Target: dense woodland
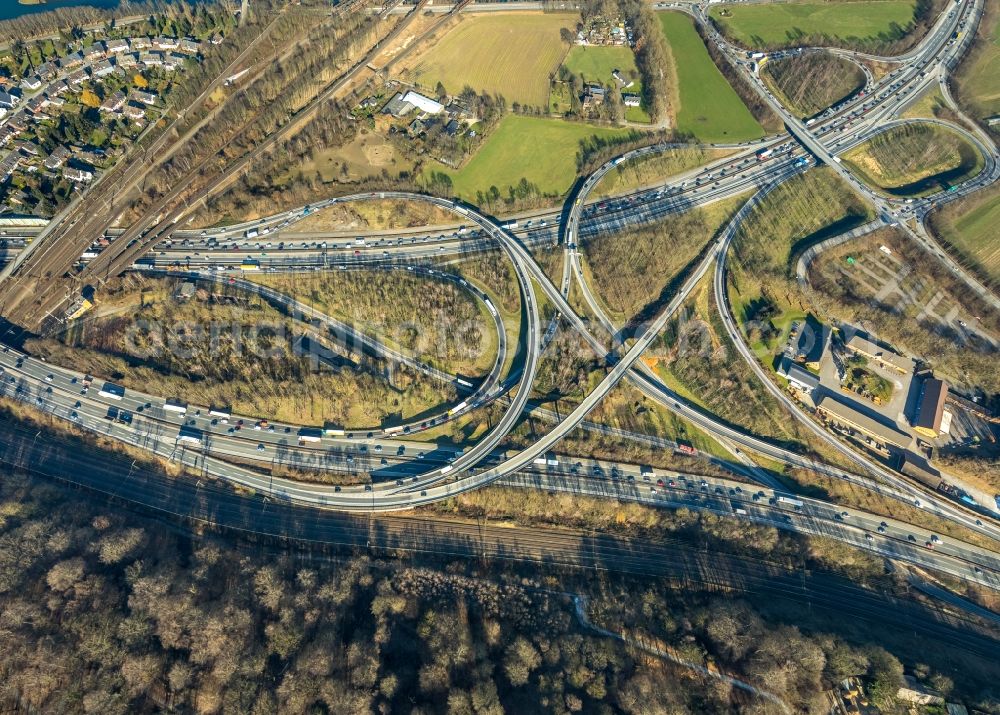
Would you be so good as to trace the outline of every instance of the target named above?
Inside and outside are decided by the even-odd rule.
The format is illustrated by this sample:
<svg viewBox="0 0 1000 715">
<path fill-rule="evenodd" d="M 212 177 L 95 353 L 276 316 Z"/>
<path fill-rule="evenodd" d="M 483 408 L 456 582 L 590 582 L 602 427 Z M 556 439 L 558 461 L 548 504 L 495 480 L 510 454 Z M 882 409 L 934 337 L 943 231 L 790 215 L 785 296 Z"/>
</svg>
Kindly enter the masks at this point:
<svg viewBox="0 0 1000 715">
<path fill-rule="evenodd" d="M 564 588 L 588 595 L 590 621 L 668 647 L 689 663 L 710 663 L 773 693 L 800 711 L 825 712 L 822 690 L 849 674 L 865 677 L 872 697 L 889 712 L 901 712 L 893 696 L 904 669 L 898 658 L 876 645 L 851 644 L 827 631 L 806 632 L 781 622 L 751 603 L 612 576 L 594 581 L 581 576 L 532 573 L 524 567 L 421 561 L 360 556 L 314 559 L 220 537 L 194 538 L 149 519 L 54 485 L 5 472 L 0 481 L 0 647 L 4 648 L 0 700 L 7 709 L 112 714 L 161 711 L 184 713 L 527 713 L 531 712 L 678 713 L 779 712 L 775 706 L 717 681 L 643 654 L 587 629 L 576 617 Z M 991 710 L 989 696 L 956 688 L 949 677 L 923 665 L 916 670 L 932 685 Z"/>
</svg>

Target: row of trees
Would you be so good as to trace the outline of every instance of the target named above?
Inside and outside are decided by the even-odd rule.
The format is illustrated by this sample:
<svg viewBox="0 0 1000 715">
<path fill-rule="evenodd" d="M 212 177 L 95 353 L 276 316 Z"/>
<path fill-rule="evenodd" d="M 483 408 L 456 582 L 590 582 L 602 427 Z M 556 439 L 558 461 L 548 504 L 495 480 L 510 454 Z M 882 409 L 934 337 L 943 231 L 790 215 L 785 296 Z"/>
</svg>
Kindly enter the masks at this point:
<svg viewBox="0 0 1000 715">
<path fill-rule="evenodd" d="M 641 0 L 622 0 L 623 10 L 631 25 L 634 37 L 636 50 L 636 63 L 643 78 L 643 101 L 654 125 L 667 118 L 670 105 L 665 68 L 669 66 L 670 56 L 658 17 L 654 13 L 650 4 Z"/>
</svg>

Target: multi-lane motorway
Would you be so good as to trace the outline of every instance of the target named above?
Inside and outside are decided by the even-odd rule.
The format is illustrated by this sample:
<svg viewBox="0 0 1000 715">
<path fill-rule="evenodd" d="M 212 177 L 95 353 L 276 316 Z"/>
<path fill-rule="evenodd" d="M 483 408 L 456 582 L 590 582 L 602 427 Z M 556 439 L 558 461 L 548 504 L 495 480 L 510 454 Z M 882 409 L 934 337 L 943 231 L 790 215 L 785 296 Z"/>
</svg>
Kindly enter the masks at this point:
<svg viewBox="0 0 1000 715">
<path fill-rule="evenodd" d="M 31 402 L 53 414 L 215 477 L 226 479 L 282 499 L 353 511 L 408 509 L 498 481 L 513 483 L 529 474 L 534 487 L 571 490 L 667 505 L 697 506 L 808 533 L 824 533 L 890 557 L 937 569 L 990 586 L 999 584 L 993 552 L 950 541 L 944 545 L 909 532 L 905 540 L 895 535 L 915 529 L 817 502 L 783 511 L 779 492 L 765 491 L 744 506 L 739 486 L 706 483 L 710 497 L 672 485 L 643 484 L 641 480 L 595 480 L 593 474 L 538 474 L 537 465 L 563 461 L 545 456 L 624 378 L 669 408 L 716 435 L 754 475 L 753 461 L 737 445 L 879 491 L 994 538 L 1000 538 L 997 525 L 932 493 L 922 491 L 895 474 L 849 450 L 795 408 L 791 411 L 884 483 L 815 462 L 730 427 L 678 398 L 638 361 L 703 276 L 715 267 L 717 285 L 724 277 L 726 251 L 742 221 L 769 190 L 820 161 L 830 165 L 887 220 L 902 223 L 925 215 L 929 207 L 989 184 L 997 178 L 996 150 L 988 137 L 962 130 L 985 155 L 983 172 L 953 191 L 907 203 L 891 200 L 862 185 L 834 155 L 892 126 L 903 96 L 914 96 L 939 78 L 965 46 L 948 41 L 959 22 L 975 22 L 982 10 L 982 0 L 948 10 L 915 50 L 902 60 L 900 69 L 865 87 L 865 92 L 806 125 L 783 109 L 741 60 L 742 53 L 711 31 L 712 37 L 786 121 L 790 134 L 735 148 L 732 156 L 621 198 L 591 201 L 588 194 L 620 163 L 671 147 L 651 147 L 614 159 L 589 177 L 571 198 L 566 221 L 547 211 L 501 225 L 461 202 L 396 192 L 378 192 L 336 199 L 239 226 L 201 232 L 179 231 L 136 264 L 136 269 L 210 269 L 204 279 L 234 281 L 241 270 L 337 269 L 393 261 L 410 262 L 489 246 L 502 248 L 513 264 L 525 317 L 514 378 L 500 384 L 507 351 L 503 325 L 494 310 L 501 348 L 491 371 L 461 408 L 473 409 L 506 393 L 507 409 L 487 435 L 467 450 L 441 459 L 408 458 L 415 448 L 392 438 L 415 425 L 323 437 L 324 468 L 351 463 L 360 452 L 384 465 L 384 482 L 338 487 L 272 478 L 253 466 L 318 450 L 298 427 L 269 425 L 256 431 L 249 416 L 225 424 L 192 407 L 185 415 L 169 411 L 163 398 L 127 390 L 124 395 L 81 390 L 82 375 L 47 365 L 10 349 L 1 357 L 5 393 Z M 753 196 L 689 269 L 679 290 L 637 334 L 615 341 L 611 353 L 566 300 L 574 275 L 603 329 L 621 339 L 583 279 L 575 249 L 583 238 L 747 192 Z M 497 449 L 524 412 L 545 343 L 535 285 L 605 363 L 608 372 L 599 385 L 545 435 L 523 451 L 507 454 Z M 435 236 L 425 233 L 348 239 L 294 233 L 295 222 L 333 203 L 374 199 L 428 202 L 457 215 L 455 225 Z M 449 382 L 458 379 L 412 360 L 281 294 L 253 283 L 239 282 L 299 317 L 318 322 L 330 333 L 353 337 L 362 348 Z M 555 287 L 525 245 L 561 240 L 564 245 L 564 279 Z M 130 424 L 106 420 L 107 408 L 118 406 L 134 415 Z M 987 290 L 947 258 L 945 264 L 978 292 Z M 728 331 L 736 330 L 724 301 L 724 283 L 715 287 Z M 922 245 L 929 246 L 916 230 L 906 228 Z M 761 149 L 770 150 L 770 160 L 758 160 Z M 704 23 L 703 10 L 695 7 L 694 16 Z M 469 288 L 489 305 L 488 296 Z"/>
</svg>

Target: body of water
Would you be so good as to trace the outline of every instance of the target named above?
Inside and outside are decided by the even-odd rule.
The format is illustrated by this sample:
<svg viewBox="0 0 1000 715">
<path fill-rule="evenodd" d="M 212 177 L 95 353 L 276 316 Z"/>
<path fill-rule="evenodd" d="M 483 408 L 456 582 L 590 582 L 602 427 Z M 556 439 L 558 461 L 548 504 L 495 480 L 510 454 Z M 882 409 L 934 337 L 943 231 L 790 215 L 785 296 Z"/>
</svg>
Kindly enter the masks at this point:
<svg viewBox="0 0 1000 715">
<path fill-rule="evenodd" d="M 43 4 L 25 5 L 20 3 L 16 0 L 0 0 L 0 20 L 15 18 L 26 14 L 42 12 L 58 8 L 85 6 L 101 8 L 113 8 L 119 5 L 119 0 L 48 0 Z"/>
</svg>

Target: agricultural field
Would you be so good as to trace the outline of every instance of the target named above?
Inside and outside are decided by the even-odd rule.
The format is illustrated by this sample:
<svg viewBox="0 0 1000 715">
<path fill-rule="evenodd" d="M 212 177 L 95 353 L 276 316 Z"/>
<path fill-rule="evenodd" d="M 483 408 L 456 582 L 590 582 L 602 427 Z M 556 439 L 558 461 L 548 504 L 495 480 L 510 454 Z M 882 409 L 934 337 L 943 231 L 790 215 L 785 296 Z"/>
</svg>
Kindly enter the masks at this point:
<svg viewBox="0 0 1000 715">
<path fill-rule="evenodd" d="M 573 46 L 563 63 L 566 68 L 583 79 L 587 83 L 594 82 L 607 86 L 619 86 L 612 76 L 613 70 L 618 70 L 622 76 L 635 83 L 627 89 L 622 88 L 622 92 L 642 95 L 641 76 L 636 66 L 634 53 L 631 48 L 619 46 Z M 626 107 L 624 116 L 628 121 L 648 123 L 650 118 L 642 107 Z"/>
<path fill-rule="evenodd" d="M 456 26 L 435 42 L 402 73 L 405 79 L 432 92 L 440 81 L 449 93 L 458 94 L 465 86 L 503 96 L 509 104 L 518 103 L 543 108 L 547 106 L 550 76 L 555 73 L 570 46 L 559 37 L 561 28 L 573 29 L 578 17 L 572 14 L 526 13 L 487 13 L 465 17 Z"/>
<path fill-rule="evenodd" d="M 583 123 L 518 115 L 506 115 L 474 157 L 458 170 L 436 169 L 452 177 L 454 195 L 478 203 L 478 192 L 486 192 L 494 185 L 503 197 L 524 178 L 545 195 L 558 197 L 568 190 L 577 174 L 577 156 L 581 141 L 593 136 L 602 137 L 625 136 L 630 130 L 594 126 Z"/>
<path fill-rule="evenodd" d="M 676 130 L 683 134 L 689 134 L 704 142 L 717 143 L 740 142 L 761 137 L 765 132 L 715 65 L 689 17 L 678 12 L 663 12 L 658 15 L 674 61 L 678 84 L 675 99 Z"/>
<path fill-rule="evenodd" d="M 995 185 L 950 204 L 931 214 L 931 226 L 937 235 L 958 252 L 961 262 L 971 265 L 991 283 L 1000 283 L 1000 242 L 997 238 L 997 228 L 1000 224 L 1000 185 Z"/>
<path fill-rule="evenodd" d="M 958 99 L 969 108 L 971 114 L 981 119 L 1000 113 L 1000 74 L 997 70 L 1000 65 L 1000 12 L 995 3 L 988 3 L 984 17 L 981 23 L 978 36 L 967 59 L 963 62 L 955 76 Z"/>
<path fill-rule="evenodd" d="M 977 150 L 959 135 L 941 126 L 925 123 L 917 123 L 889 129 L 843 155 L 843 160 L 862 176 L 868 183 L 894 196 L 918 196 L 934 193 L 974 175 L 982 166 L 983 158 Z"/>
<path fill-rule="evenodd" d="M 863 87 L 866 79 L 863 71 L 854 63 L 827 52 L 812 52 L 766 63 L 761 70 L 761 76 L 780 100 L 801 117 L 809 117 L 829 107 Z"/>
<path fill-rule="evenodd" d="M 592 196 L 601 197 L 624 193 L 642 187 L 660 183 L 666 178 L 704 165 L 733 153 L 731 150 L 714 149 L 701 145 L 692 145 L 688 147 L 680 147 L 655 155 L 642 157 L 621 164 L 604 176 L 598 185 L 593 189 Z"/>
<path fill-rule="evenodd" d="M 745 47 L 761 49 L 818 44 L 862 44 L 875 41 L 892 41 L 905 32 L 914 20 L 915 2 L 911 0 L 864 0 L 855 2 L 799 2 L 735 5 L 711 8 L 709 14 L 723 34 Z"/>
</svg>

